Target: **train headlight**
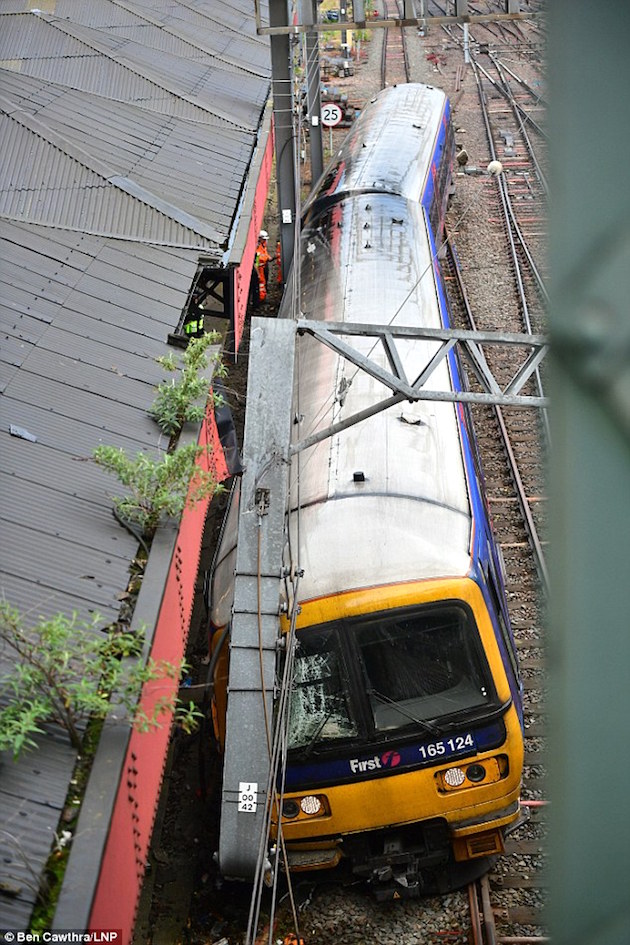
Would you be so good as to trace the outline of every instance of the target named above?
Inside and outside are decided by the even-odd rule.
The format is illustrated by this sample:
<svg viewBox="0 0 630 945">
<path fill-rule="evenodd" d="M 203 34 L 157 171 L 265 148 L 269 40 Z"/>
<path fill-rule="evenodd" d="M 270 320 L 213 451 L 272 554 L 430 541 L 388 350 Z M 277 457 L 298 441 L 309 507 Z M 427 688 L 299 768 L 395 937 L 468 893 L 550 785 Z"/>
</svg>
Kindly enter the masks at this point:
<svg viewBox="0 0 630 945">
<path fill-rule="evenodd" d="M 469 765 L 466 770 L 466 777 L 474 783 L 482 782 L 486 776 L 486 770 L 483 765 L 476 763 L 475 764 Z"/>
<path fill-rule="evenodd" d="M 316 815 L 322 810 L 322 804 L 320 800 L 317 796 L 310 795 L 302 798 L 300 802 L 300 807 L 303 812 L 308 815 Z"/>
<path fill-rule="evenodd" d="M 290 799 L 283 801 L 282 808 L 282 813 L 284 817 L 288 819 L 292 819 L 298 816 L 300 808 L 298 804 L 295 800 Z"/>
<path fill-rule="evenodd" d="M 458 767 L 453 767 L 446 770 L 443 774 L 444 781 L 451 787 L 458 787 L 464 783 L 466 775 L 462 769 Z"/>
<path fill-rule="evenodd" d="M 474 787 L 485 788 L 508 776 L 509 770 L 508 760 L 506 756 L 498 756 L 493 758 L 484 758 L 482 763 L 473 761 L 467 765 L 464 761 L 461 766 L 455 766 L 436 772 L 438 791 L 445 793 L 463 790 L 469 790 Z"/>
</svg>

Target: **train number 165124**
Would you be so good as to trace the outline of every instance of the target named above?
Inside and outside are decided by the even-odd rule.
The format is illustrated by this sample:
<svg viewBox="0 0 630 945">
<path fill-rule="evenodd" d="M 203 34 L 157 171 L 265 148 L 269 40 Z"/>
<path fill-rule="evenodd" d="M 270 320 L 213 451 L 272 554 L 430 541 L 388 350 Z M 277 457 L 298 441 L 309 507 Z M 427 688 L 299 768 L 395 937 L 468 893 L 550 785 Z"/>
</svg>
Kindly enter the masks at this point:
<svg viewBox="0 0 630 945">
<path fill-rule="evenodd" d="M 466 733 L 424 745 L 419 746 L 419 753 L 424 760 L 429 760 L 441 757 L 447 757 L 454 754 L 476 746 L 472 733 Z"/>
</svg>

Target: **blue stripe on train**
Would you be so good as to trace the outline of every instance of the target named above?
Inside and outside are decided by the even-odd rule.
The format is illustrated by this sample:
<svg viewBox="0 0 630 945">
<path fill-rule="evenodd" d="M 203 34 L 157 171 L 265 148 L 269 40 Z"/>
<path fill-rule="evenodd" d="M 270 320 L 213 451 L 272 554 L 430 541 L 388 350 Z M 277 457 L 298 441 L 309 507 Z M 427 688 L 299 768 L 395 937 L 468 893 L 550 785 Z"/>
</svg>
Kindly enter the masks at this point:
<svg viewBox="0 0 630 945">
<path fill-rule="evenodd" d="M 441 737 L 398 746 L 388 749 L 378 748 L 370 752 L 355 752 L 350 756 L 342 758 L 330 758 L 303 763 L 295 762 L 289 766 L 286 773 L 285 791 L 295 791 L 303 788 L 310 791 L 317 786 L 363 781 L 435 766 L 447 762 L 473 757 L 478 753 L 497 748 L 505 741 L 506 731 L 503 721 L 499 721 L 479 728 L 472 728 L 460 733 L 449 733 Z"/>
</svg>

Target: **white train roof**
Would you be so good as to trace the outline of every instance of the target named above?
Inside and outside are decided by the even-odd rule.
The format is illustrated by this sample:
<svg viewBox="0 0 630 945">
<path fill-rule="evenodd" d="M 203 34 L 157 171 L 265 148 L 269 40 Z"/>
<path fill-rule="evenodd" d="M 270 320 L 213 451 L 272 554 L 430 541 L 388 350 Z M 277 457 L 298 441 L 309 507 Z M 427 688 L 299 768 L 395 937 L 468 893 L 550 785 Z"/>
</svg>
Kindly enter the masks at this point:
<svg viewBox="0 0 630 945">
<path fill-rule="evenodd" d="M 349 590 L 387 583 L 467 574 L 470 564 L 471 514 L 455 405 L 434 401 L 399 404 L 306 450 L 292 470 L 291 516 L 292 548 L 298 547 L 296 507 L 300 504 L 299 561 L 305 572 L 299 588 L 302 601 Z M 332 203 L 304 229 L 302 268 L 302 312 L 305 317 L 334 321 L 441 327 L 432 259 L 421 205 L 387 193 L 371 192 Z M 391 392 L 317 341 L 305 336 L 298 340 L 296 413 L 304 418 L 295 431 L 298 440 L 381 400 Z M 437 348 L 433 343 L 410 340 L 401 350 L 407 379 L 414 381 Z M 385 354 L 372 338 L 353 338 L 356 347 L 384 368 L 388 366 Z M 449 366 L 444 362 L 430 380 L 431 389 L 450 389 Z M 355 482 L 355 472 L 364 474 L 364 482 Z"/>
<path fill-rule="evenodd" d="M 327 170 L 320 184 L 319 192 L 338 193 L 342 191 L 383 190 L 418 200 L 423 190 L 427 170 L 448 99 L 442 90 L 419 84 L 405 84 L 382 90 L 362 112 L 349 132 L 337 157 Z M 306 210 L 317 194 L 306 202 Z"/>
</svg>

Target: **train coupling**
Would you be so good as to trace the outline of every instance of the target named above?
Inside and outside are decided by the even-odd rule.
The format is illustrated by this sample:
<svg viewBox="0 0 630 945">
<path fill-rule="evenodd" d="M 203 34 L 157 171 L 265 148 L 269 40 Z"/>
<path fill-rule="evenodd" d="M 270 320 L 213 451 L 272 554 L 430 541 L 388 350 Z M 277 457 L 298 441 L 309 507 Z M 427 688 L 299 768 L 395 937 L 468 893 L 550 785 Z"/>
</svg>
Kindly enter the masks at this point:
<svg viewBox="0 0 630 945">
<path fill-rule="evenodd" d="M 389 867 L 378 869 L 370 884 L 370 889 L 376 901 L 381 902 L 406 899 L 418 898 L 422 891 L 422 885 L 417 874 L 410 876 L 405 872 L 396 873 Z"/>
</svg>

